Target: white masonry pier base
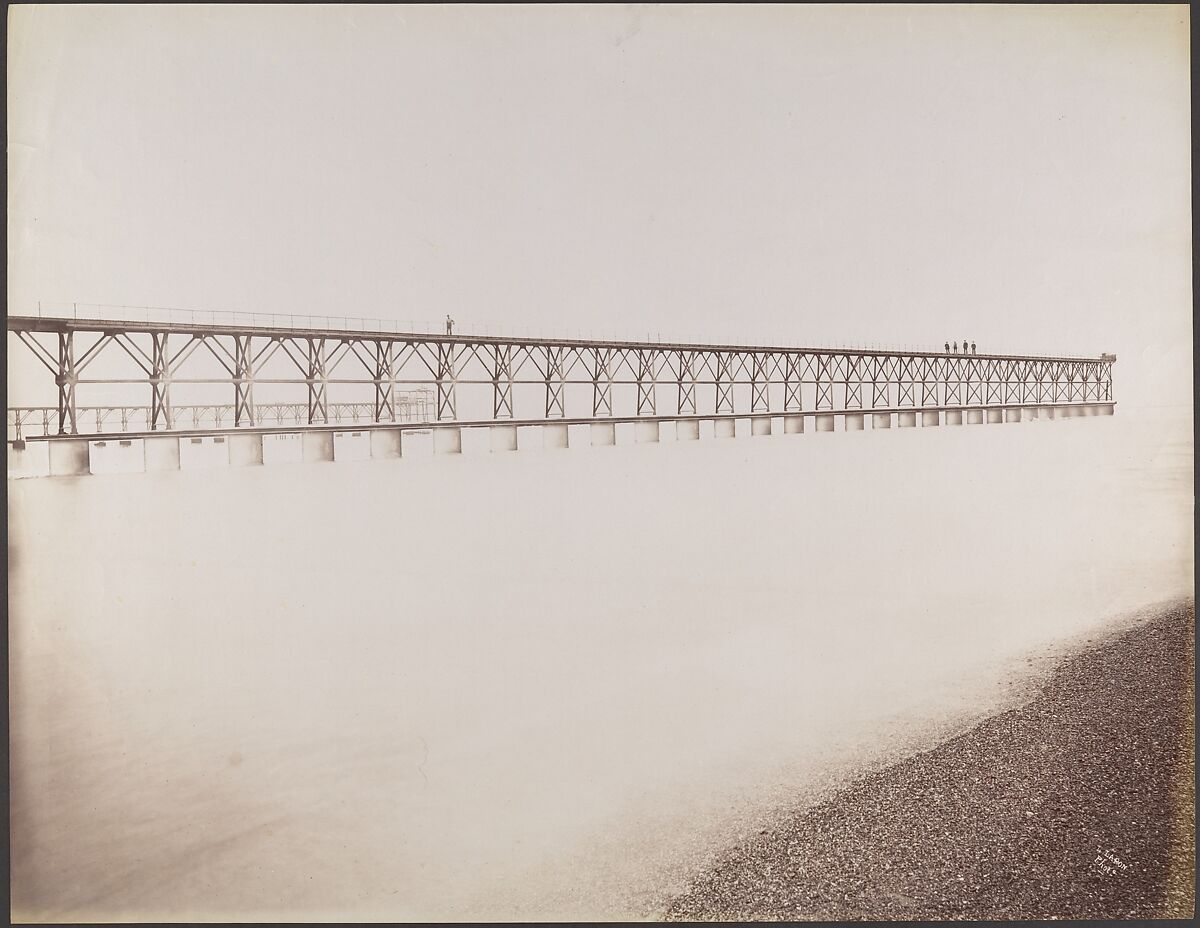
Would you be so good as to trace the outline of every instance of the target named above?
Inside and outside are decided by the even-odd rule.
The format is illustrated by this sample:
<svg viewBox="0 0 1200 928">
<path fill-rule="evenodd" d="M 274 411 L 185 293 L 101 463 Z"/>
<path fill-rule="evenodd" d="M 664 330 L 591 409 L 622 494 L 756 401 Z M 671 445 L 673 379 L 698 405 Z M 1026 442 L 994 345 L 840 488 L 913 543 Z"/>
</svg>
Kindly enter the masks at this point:
<svg viewBox="0 0 1200 928">
<path fill-rule="evenodd" d="M 255 466 L 263 464 L 263 439 L 261 434 L 232 434 L 227 437 L 227 447 L 228 461 L 231 466 Z M 330 458 L 332 461 L 332 434 L 329 434 Z"/>
</svg>

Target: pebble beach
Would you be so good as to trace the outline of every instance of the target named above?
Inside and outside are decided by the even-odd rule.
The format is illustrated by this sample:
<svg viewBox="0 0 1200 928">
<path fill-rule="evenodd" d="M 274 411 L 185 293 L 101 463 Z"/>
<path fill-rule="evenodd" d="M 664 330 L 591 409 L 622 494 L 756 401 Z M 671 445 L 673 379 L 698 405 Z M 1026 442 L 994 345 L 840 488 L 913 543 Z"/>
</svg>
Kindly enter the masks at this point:
<svg viewBox="0 0 1200 928">
<path fill-rule="evenodd" d="M 864 778 L 824 802 L 788 815 L 735 848 L 669 905 L 666 920 L 820 920 L 1190 918 L 1194 915 L 1194 600 L 1161 608 L 1148 621 L 1064 661 L 1028 705 L 997 715 L 938 747 Z"/>
</svg>

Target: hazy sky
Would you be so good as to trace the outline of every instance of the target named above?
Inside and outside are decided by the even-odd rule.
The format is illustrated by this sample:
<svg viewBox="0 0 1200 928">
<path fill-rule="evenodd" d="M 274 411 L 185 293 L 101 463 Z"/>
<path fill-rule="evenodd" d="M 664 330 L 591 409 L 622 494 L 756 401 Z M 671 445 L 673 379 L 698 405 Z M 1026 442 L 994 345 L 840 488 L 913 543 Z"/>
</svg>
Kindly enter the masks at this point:
<svg viewBox="0 0 1200 928">
<path fill-rule="evenodd" d="M 463 324 L 525 326 L 544 332 L 801 339 L 823 344 L 935 345 L 966 336 L 984 348 L 1082 354 L 1117 352 L 1119 399 L 1146 398 L 1159 383 L 1190 394 L 1191 352 L 1188 9 L 1183 5 L 1122 7 L 237 7 L 18 7 L 9 12 L 9 313 L 26 312 L 40 300 L 436 319 L 449 312 Z"/>
</svg>

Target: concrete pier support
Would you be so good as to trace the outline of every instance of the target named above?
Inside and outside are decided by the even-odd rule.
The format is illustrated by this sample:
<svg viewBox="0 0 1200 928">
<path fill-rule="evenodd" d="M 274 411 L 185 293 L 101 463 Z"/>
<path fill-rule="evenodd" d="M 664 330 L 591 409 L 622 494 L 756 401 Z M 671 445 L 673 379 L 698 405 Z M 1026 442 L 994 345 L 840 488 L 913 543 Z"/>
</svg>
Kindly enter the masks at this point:
<svg viewBox="0 0 1200 928">
<path fill-rule="evenodd" d="M 462 448 L 460 427 L 444 427 L 433 429 L 434 454 L 457 454 L 461 453 Z"/>
<path fill-rule="evenodd" d="M 752 436 L 770 436 L 772 433 L 772 420 L 765 417 L 763 418 L 753 418 L 751 421 L 751 432 Z"/>
<path fill-rule="evenodd" d="M 591 443 L 594 447 L 615 445 L 615 423 L 591 423 Z"/>
<path fill-rule="evenodd" d="M 1084 406 L 1084 414 L 1087 416 L 1095 416 L 1099 414 L 1099 404 L 1088 404 Z"/>
<path fill-rule="evenodd" d="M 325 431 L 319 432 L 307 431 L 302 433 L 302 457 L 305 462 L 329 462 L 334 460 L 334 437 L 332 432 Z"/>
<path fill-rule="evenodd" d="M 940 426 L 940 410 L 923 410 L 921 416 L 921 427 Z"/>
<path fill-rule="evenodd" d="M 1020 407 L 1006 407 L 1004 410 L 1004 418 L 1005 422 L 1022 422 L 1022 411 Z"/>
<path fill-rule="evenodd" d="M 860 431 L 864 430 L 865 422 L 865 414 L 861 413 L 846 413 L 844 416 L 844 431 Z"/>
<path fill-rule="evenodd" d="M 690 419 L 688 420 L 680 420 L 676 422 L 676 434 L 677 440 L 698 440 L 700 436 L 699 420 Z"/>
<path fill-rule="evenodd" d="M 986 411 L 987 424 L 998 424 L 1004 421 L 1003 409 L 999 408 L 988 408 Z"/>
<path fill-rule="evenodd" d="M 916 427 L 916 411 L 900 411 L 897 416 L 898 427 L 903 428 Z"/>
<path fill-rule="evenodd" d="M 567 449 L 569 446 L 569 432 L 567 424 L 549 424 L 542 427 L 543 445 L 544 449 Z"/>
<path fill-rule="evenodd" d="M 970 409 L 966 411 L 967 418 L 966 419 L 967 424 L 982 424 L 984 420 L 983 411 L 982 409 Z"/>
<path fill-rule="evenodd" d="M 51 440 L 49 450 L 49 471 L 51 476 L 75 476 L 86 475 L 90 473 L 90 457 L 88 440 Z"/>
<path fill-rule="evenodd" d="M 873 429 L 890 429 L 891 425 L 892 417 L 891 413 L 883 412 L 884 413 L 877 412 L 872 414 L 872 425 Z"/>
<path fill-rule="evenodd" d="M 254 466 L 263 464 L 263 439 L 261 434 L 238 434 L 227 436 L 228 461 L 231 466 Z M 329 451 L 329 460 L 332 460 L 332 433 L 328 433 Z M 307 439 L 309 433 L 304 433 L 304 438 Z M 305 449 L 307 461 L 307 445 Z"/>
<path fill-rule="evenodd" d="M 1115 414 L 1115 404 L 1109 403 L 1099 404 L 1099 414 L 1110 416 Z"/>
<path fill-rule="evenodd" d="M 736 420 L 731 419 L 718 419 L 714 421 L 714 433 L 716 438 L 732 438 L 736 436 Z"/>
<path fill-rule="evenodd" d="M 143 443 L 144 447 L 144 467 L 146 472 L 175 471 L 180 469 L 180 451 L 179 438 L 175 436 L 165 437 L 146 438 Z"/>
<path fill-rule="evenodd" d="M 639 443 L 648 442 L 658 442 L 660 439 L 660 423 L 656 421 L 635 422 L 635 441 Z"/>
<path fill-rule="evenodd" d="M 399 459 L 402 455 L 402 432 L 398 429 L 375 429 L 370 432 L 370 455 L 372 459 Z"/>
<path fill-rule="evenodd" d="M 518 447 L 517 427 L 512 425 L 493 425 L 489 427 L 490 443 L 491 452 L 516 451 Z"/>
<path fill-rule="evenodd" d="M 1034 406 L 1028 406 L 1026 407 L 1022 407 L 1022 417 L 1023 421 L 1038 421 L 1040 411 L 1038 407 Z"/>
<path fill-rule="evenodd" d="M 816 416 L 816 432 L 833 432 L 835 429 L 835 414 L 820 414 Z"/>
<path fill-rule="evenodd" d="M 784 434 L 802 434 L 804 431 L 804 417 L 799 415 L 789 415 L 784 417 Z"/>
<path fill-rule="evenodd" d="M 945 424 L 950 425 L 963 425 L 963 410 L 959 409 L 950 409 L 945 411 Z"/>
</svg>

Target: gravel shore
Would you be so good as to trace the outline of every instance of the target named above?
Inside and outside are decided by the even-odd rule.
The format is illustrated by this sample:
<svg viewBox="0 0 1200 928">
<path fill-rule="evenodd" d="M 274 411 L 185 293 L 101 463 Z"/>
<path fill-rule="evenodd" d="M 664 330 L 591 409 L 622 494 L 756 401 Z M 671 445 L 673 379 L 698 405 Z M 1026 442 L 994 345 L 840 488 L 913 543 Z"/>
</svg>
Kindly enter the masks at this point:
<svg viewBox="0 0 1200 928">
<path fill-rule="evenodd" d="M 666 920 L 821 920 L 1186 918 L 1194 913 L 1194 602 L 1166 607 L 1150 621 L 1063 663 L 1031 704 L 994 717 L 947 743 L 861 780 L 825 802 L 791 815 L 735 849 L 668 906 Z"/>
</svg>

